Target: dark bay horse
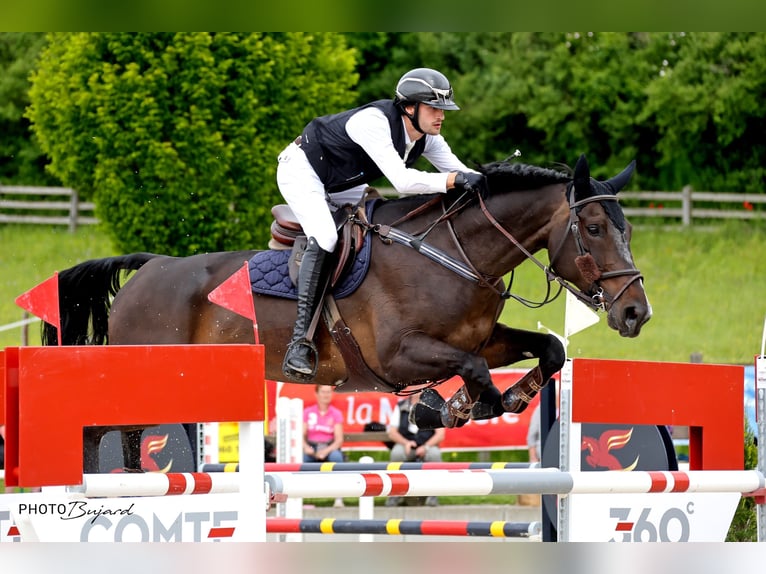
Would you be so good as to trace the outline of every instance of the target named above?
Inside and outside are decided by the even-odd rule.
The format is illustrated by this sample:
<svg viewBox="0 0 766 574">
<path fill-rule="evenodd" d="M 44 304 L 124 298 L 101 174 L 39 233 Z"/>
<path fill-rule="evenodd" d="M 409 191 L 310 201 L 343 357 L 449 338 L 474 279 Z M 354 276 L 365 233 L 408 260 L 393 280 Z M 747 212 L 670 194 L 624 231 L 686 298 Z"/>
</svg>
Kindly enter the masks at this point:
<svg viewBox="0 0 766 574">
<path fill-rule="evenodd" d="M 625 337 L 636 337 L 652 312 L 630 250 L 631 228 L 618 204 L 617 193 L 630 179 L 635 163 L 605 182 L 591 178 L 586 158 L 581 156 L 572 174 L 508 161 L 489 163 L 478 168 L 487 176 L 489 191 L 486 198 L 454 191 L 442 196 L 418 196 L 380 202 L 366 228 L 366 241 L 371 243 L 369 271 L 356 292 L 335 301 L 341 318 L 339 330 L 349 333 L 360 352 L 350 361 L 329 328 L 317 328 L 318 368 L 314 382 L 336 386 L 339 392 L 370 390 L 405 394 L 415 388 L 428 387 L 412 416 L 421 428 L 462 426 L 469 418 L 484 419 L 522 410 L 566 360 L 562 343 L 552 335 L 516 329 L 497 322 L 508 294 L 503 278 L 529 257 L 536 261 L 550 286 L 568 288 L 582 300 L 606 312 L 609 326 Z M 254 343 L 251 322 L 208 301 L 207 295 L 252 257 L 256 251 L 206 253 L 182 258 L 142 253 L 86 261 L 58 274 L 63 344 L 147 344 Z M 260 337 L 266 352 L 266 378 L 284 381 L 281 365 L 296 315 L 295 300 L 254 294 Z M 503 394 L 493 385 L 489 370 L 534 357 L 539 364 Z M 455 395 L 445 401 L 434 388 L 457 374 L 465 383 Z M 47 325 L 43 342 L 56 345 L 56 328 Z M 550 264 L 544 267 L 533 254 L 547 248 Z M 122 272 L 138 271 L 121 287 Z"/>
</svg>

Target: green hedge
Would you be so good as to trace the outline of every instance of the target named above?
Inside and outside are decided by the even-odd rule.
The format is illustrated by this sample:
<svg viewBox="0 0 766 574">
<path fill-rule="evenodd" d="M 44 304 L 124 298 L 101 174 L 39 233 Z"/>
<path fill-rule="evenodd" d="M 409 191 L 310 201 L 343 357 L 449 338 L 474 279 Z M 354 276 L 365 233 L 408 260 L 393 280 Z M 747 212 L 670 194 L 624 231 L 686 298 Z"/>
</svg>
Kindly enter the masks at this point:
<svg viewBox="0 0 766 574">
<path fill-rule="evenodd" d="M 276 157 L 313 116 L 338 110 L 354 102 L 355 51 L 347 47 L 342 35 L 325 33 L 107 33 L 50 34 L 31 82 L 29 115 L 42 148 L 51 159 L 50 170 L 66 185 L 78 189 L 83 199 L 96 201 L 96 215 L 104 221 L 119 251 L 155 251 L 175 255 L 189 255 L 200 252 L 266 247 L 271 206 L 281 200 L 275 183 Z"/>
</svg>

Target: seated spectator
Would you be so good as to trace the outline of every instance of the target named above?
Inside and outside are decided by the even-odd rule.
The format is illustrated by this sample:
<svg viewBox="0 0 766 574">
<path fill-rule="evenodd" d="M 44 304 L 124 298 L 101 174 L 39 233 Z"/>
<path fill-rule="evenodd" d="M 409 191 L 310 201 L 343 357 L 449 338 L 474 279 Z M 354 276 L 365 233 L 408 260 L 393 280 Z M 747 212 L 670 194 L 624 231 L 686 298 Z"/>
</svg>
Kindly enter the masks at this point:
<svg viewBox="0 0 766 574">
<path fill-rule="evenodd" d="M 343 454 L 340 449 L 344 440 L 342 412 L 331 404 L 334 391 L 332 386 L 316 384 L 315 389 L 317 403 L 305 408 L 303 414 L 303 442 L 304 462 L 344 462 Z M 334 507 L 344 507 L 342 498 L 335 498 Z"/>
<path fill-rule="evenodd" d="M 322 385 L 315 385 L 315 391 L 317 399 L 317 403 L 305 408 L 303 414 L 304 427 L 303 431 L 304 439 L 303 449 L 304 453 L 304 462 L 343 462 L 343 455 L 341 449 L 344 440 L 343 427 L 343 416 L 340 410 L 331 404 L 334 390 L 332 386 Z"/>
<path fill-rule="evenodd" d="M 445 437 L 445 428 L 421 430 L 414 423 L 409 421 L 409 414 L 412 406 L 420 400 L 420 393 L 418 392 L 398 402 L 397 407 L 392 414 L 390 423 L 387 429 L 388 435 L 393 442 L 390 458 L 391 462 L 442 462 L 442 455 L 439 445 Z M 401 497 L 389 497 L 386 501 L 386 506 L 399 506 L 402 502 Z M 438 499 L 434 496 L 428 496 L 425 500 L 426 506 L 438 506 Z"/>
</svg>

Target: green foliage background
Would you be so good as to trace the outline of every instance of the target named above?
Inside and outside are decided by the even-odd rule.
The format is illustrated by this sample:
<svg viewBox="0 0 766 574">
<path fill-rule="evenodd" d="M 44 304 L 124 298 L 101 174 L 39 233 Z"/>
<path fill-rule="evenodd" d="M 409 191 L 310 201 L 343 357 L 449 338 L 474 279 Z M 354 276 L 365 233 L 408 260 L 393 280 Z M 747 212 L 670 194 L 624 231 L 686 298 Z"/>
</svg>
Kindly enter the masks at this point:
<svg viewBox="0 0 766 574">
<path fill-rule="evenodd" d="M 204 251 L 266 246 L 270 207 L 280 199 L 274 179 L 277 154 L 311 118 L 391 95 L 398 77 L 408 69 L 424 65 L 441 69 L 452 81 L 461 111 L 447 115 L 443 131 L 455 152 L 470 164 L 502 159 L 520 148 L 524 161 L 541 165 L 572 164 L 580 153 L 587 153 L 595 178 L 611 176 L 635 158 L 639 166 L 630 185 L 633 189 L 676 190 L 687 184 L 704 191 L 763 193 L 766 181 L 763 101 L 766 90 L 766 33 L 553 32 L 360 32 L 342 33 L 51 33 L 42 48 L 34 35 L 14 50 L 21 69 L 31 70 L 26 117 L 35 135 L 24 144 L 44 150 L 43 162 L 51 161 L 47 175 L 95 200 L 98 212 L 120 251 L 148 250 L 181 255 Z M 25 105 L 22 96 L 15 110 Z"/>
<path fill-rule="evenodd" d="M 269 237 L 258 223 L 268 219 L 270 206 L 280 201 L 274 185 L 277 155 L 315 113 L 340 109 L 351 103 L 351 88 L 356 81 L 353 53 L 340 35 L 317 33 L 233 34 L 229 33 L 105 34 L 51 34 L 32 79 L 29 114 L 41 143 L 51 159 L 50 170 L 97 205 L 96 214 L 104 222 L 121 251 L 156 251 L 178 255 L 265 245 Z"/>
<path fill-rule="evenodd" d="M 58 185 L 58 179 L 43 169 L 48 160 L 34 140 L 30 136 L 28 119 L 24 117 L 25 110 L 29 103 L 28 92 L 30 86 L 28 76 L 35 65 L 37 56 L 45 41 L 43 33 L 0 33 L 0 184 L 15 183 L 29 185 Z"/>
</svg>

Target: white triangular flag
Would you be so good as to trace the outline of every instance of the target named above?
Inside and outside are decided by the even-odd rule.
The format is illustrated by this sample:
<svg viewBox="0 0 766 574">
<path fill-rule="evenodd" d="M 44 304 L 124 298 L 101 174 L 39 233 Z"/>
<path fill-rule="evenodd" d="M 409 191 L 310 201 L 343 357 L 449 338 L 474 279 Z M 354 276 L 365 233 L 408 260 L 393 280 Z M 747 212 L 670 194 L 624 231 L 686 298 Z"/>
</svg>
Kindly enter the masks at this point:
<svg viewBox="0 0 766 574">
<path fill-rule="evenodd" d="M 584 303 L 579 300 L 568 290 L 566 296 L 565 325 L 565 338 L 569 338 L 570 336 L 583 330 L 599 322 L 600 316 Z"/>
</svg>

